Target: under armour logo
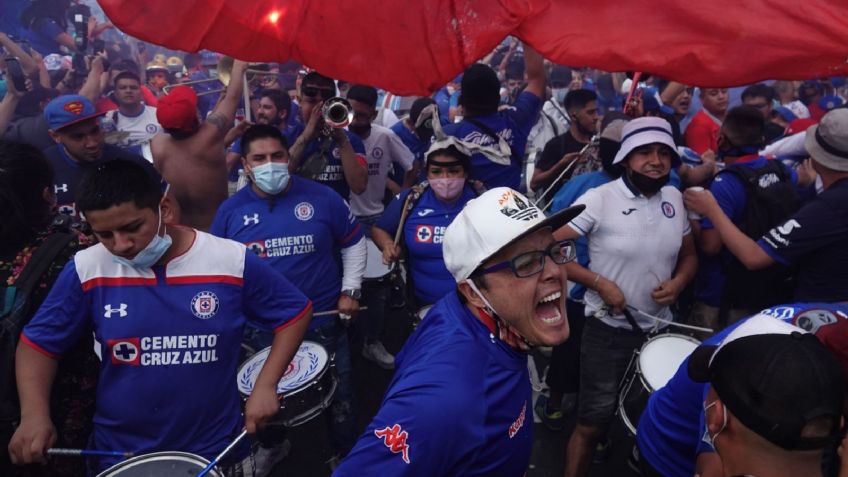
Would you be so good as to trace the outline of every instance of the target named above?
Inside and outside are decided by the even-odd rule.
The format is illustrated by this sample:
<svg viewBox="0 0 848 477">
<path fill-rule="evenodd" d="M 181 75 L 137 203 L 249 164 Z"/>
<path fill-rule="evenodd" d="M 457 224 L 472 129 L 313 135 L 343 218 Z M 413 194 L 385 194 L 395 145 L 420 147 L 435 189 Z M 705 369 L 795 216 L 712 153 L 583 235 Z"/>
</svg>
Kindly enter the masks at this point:
<svg viewBox="0 0 848 477">
<path fill-rule="evenodd" d="M 637 210 L 636 208 L 630 208 L 621 212 L 624 215 L 629 215 L 633 212 Z"/>
<path fill-rule="evenodd" d="M 408 455 L 409 447 L 406 442 L 408 435 L 407 431 L 402 431 L 400 425 L 396 424 L 390 428 L 389 427 L 379 430 L 374 429 L 374 433 L 378 438 L 382 438 L 385 446 L 394 454 L 401 453 L 403 461 L 408 464 L 410 463 L 409 454 Z"/>
<path fill-rule="evenodd" d="M 67 193 L 68 191 L 68 184 L 65 183 L 64 182 L 60 188 L 58 184 L 54 184 L 54 193 L 62 192 Z"/>
<path fill-rule="evenodd" d="M 114 308 L 110 305 L 105 305 L 104 307 L 105 311 L 104 316 L 106 318 L 111 318 L 113 313 L 119 313 L 119 317 L 126 317 L 128 313 L 126 312 L 128 305 L 122 302 L 118 308 Z"/>
<path fill-rule="evenodd" d="M 243 216 L 244 224 L 245 226 L 251 224 L 251 223 L 256 224 L 260 223 L 259 222 L 259 215 L 258 213 L 254 213 L 252 217 L 245 215 Z"/>
</svg>

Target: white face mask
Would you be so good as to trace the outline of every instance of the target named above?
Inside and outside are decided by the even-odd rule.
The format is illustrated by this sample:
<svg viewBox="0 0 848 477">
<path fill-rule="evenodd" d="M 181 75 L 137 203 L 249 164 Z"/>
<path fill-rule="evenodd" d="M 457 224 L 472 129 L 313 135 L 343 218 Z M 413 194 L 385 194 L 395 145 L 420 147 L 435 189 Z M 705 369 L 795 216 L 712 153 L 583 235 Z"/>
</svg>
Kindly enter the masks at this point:
<svg viewBox="0 0 848 477">
<path fill-rule="evenodd" d="M 727 424 L 727 411 L 726 407 L 722 402 L 723 414 L 723 422 L 722 426 L 716 434 L 711 436 L 709 433 L 709 428 L 705 429 L 703 440 L 715 448 L 715 442 L 717 438 L 720 434 L 726 428 Z M 709 404 L 704 407 L 704 413 L 706 418 L 707 410 L 716 405 L 719 402 L 716 400 Z"/>
<path fill-rule="evenodd" d="M 562 104 L 570 88 L 565 88 L 552 88 L 552 96 L 557 104 Z"/>
</svg>

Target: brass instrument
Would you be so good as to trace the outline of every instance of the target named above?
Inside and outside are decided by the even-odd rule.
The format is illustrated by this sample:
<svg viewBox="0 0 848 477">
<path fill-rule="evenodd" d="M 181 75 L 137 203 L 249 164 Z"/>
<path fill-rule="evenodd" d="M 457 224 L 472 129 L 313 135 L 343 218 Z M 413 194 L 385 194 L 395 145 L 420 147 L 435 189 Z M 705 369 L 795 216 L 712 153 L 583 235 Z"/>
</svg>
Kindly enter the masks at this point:
<svg viewBox="0 0 848 477">
<path fill-rule="evenodd" d="M 231 76 L 234 63 L 234 58 L 229 56 L 224 56 L 218 62 L 216 67 L 217 71 L 217 77 L 191 81 L 166 86 L 163 90 L 166 94 L 173 88 L 181 85 L 188 86 L 216 81 L 220 81 L 226 87 L 198 93 L 197 96 L 201 96 L 220 93 L 225 91 L 231 80 Z M 250 83 L 256 80 L 260 76 L 278 75 L 278 73 L 268 71 L 269 67 L 268 63 L 253 63 L 245 72 L 245 79 L 246 83 Z"/>
<path fill-rule="evenodd" d="M 346 99 L 339 97 L 333 97 L 324 102 L 322 109 L 322 116 L 324 120 L 324 124 L 329 128 L 343 128 L 349 125 L 353 118 L 353 111 L 351 105 Z"/>
</svg>

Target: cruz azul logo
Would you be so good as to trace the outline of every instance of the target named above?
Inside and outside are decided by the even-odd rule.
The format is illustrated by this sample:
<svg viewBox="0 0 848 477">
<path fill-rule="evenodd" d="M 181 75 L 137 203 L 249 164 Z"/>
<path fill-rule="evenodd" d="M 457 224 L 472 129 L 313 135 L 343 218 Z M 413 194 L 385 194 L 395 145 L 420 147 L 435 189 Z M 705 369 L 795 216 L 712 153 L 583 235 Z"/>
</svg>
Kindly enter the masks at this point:
<svg viewBox="0 0 848 477">
<path fill-rule="evenodd" d="M 375 436 L 382 439 L 384 444 L 392 453 L 396 454 L 400 453 L 402 455 L 402 459 L 406 464 L 410 464 L 409 451 L 409 446 L 407 443 L 408 433 L 402 429 L 399 424 L 395 424 L 391 427 L 385 427 L 384 429 L 374 430 Z"/>
<path fill-rule="evenodd" d="M 211 318 L 217 313 L 219 306 L 219 301 L 217 296 L 213 293 L 209 291 L 202 291 L 194 296 L 191 302 L 191 311 L 196 317 L 205 320 Z"/>
<path fill-rule="evenodd" d="M 123 338 L 107 340 L 106 345 L 111 357 L 111 363 L 117 365 L 146 366 L 191 365 L 218 362 L 217 347 L 218 335 L 211 334 L 209 335 L 183 335 Z"/>
</svg>

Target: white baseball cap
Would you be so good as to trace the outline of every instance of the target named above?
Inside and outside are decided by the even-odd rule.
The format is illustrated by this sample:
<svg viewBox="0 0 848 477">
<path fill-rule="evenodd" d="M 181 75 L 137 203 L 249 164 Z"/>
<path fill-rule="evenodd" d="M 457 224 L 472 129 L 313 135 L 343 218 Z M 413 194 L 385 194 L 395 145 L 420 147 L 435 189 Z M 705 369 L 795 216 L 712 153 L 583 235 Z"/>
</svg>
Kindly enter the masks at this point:
<svg viewBox="0 0 848 477">
<path fill-rule="evenodd" d="M 673 164 L 678 166 L 680 160 L 678 151 L 674 139 L 670 123 L 665 119 L 658 117 L 642 117 L 631 120 L 623 126 L 621 137 L 621 146 L 613 161 L 613 164 L 621 163 L 633 150 L 641 146 L 649 144 L 658 143 L 668 146 L 673 152 Z"/>
<path fill-rule="evenodd" d="M 489 190 L 478 197 L 469 201 L 445 231 L 443 242 L 443 253 L 445 264 L 457 283 L 464 282 L 484 262 L 495 254 L 526 236 L 544 227 L 550 227 L 555 230 L 569 222 L 586 208 L 582 205 L 570 207 L 546 218 L 543 212 L 527 198 L 518 192 L 509 188 L 502 187 Z"/>
</svg>

